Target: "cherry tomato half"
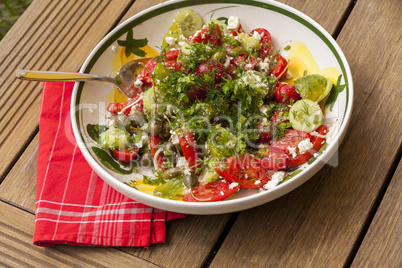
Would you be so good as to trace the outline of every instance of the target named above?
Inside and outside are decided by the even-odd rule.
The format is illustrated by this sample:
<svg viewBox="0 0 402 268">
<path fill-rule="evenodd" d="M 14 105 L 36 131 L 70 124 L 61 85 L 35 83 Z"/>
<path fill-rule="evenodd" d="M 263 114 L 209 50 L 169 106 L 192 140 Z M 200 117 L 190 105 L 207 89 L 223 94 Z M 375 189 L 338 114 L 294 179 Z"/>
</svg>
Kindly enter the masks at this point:
<svg viewBox="0 0 402 268">
<path fill-rule="evenodd" d="M 301 165 L 305 163 L 312 158 L 313 155 L 309 152 L 305 152 L 307 153 L 300 154 L 295 157 L 296 158 L 290 157 L 288 158 L 286 164 L 287 169 L 292 169 Z"/>
<path fill-rule="evenodd" d="M 241 188 L 249 188 L 247 189 L 259 188 L 265 184 L 271 179 L 266 170 L 262 168 L 259 159 L 256 158 L 248 154 L 244 155 L 240 155 L 232 156 L 227 159 L 225 163 L 221 163 L 214 169 L 221 177 L 230 182 L 238 182 Z"/>
<path fill-rule="evenodd" d="M 139 98 L 139 94 L 128 101 L 124 102 L 122 102 L 110 103 L 107 108 L 107 112 L 108 110 L 111 114 L 116 115 L 120 112 L 126 107 L 130 105 L 135 102 L 138 102 L 132 107 L 134 107 L 140 111 L 144 111 L 143 103 L 142 99 L 138 101 L 136 100 Z M 131 110 L 131 108 L 126 108 L 123 113 L 128 116 Z"/>
<path fill-rule="evenodd" d="M 190 190 L 192 193 L 190 192 L 184 196 L 183 201 L 196 202 L 207 202 L 220 201 L 225 199 L 239 191 L 240 187 L 239 185 L 234 185 L 224 180 L 219 180 L 205 185 L 201 185 L 195 188 Z"/>
<path fill-rule="evenodd" d="M 322 147 L 326 140 L 326 138 L 324 138 L 316 136 L 313 141 L 313 149 L 312 147 L 313 152 L 311 153 L 314 153 L 320 150 L 321 146 Z M 322 125 L 315 131 L 319 134 L 325 136 L 328 132 L 328 127 L 324 125 Z"/>
<path fill-rule="evenodd" d="M 270 146 L 271 145 L 266 145 L 259 149 L 257 155 L 260 157 L 261 167 L 268 170 L 280 170 L 286 167 L 286 162 L 288 158 L 288 155 L 278 148 Z"/>
<path fill-rule="evenodd" d="M 261 47 L 259 51 L 259 57 L 262 58 L 268 55 L 270 51 L 271 51 L 273 47 L 272 43 L 272 39 L 270 34 L 266 29 L 260 28 L 256 28 L 258 29 L 255 29 L 250 32 L 250 36 L 253 36 L 254 32 L 256 32 L 261 35 L 261 39 L 260 41 Z"/>
<path fill-rule="evenodd" d="M 289 157 L 286 164 L 287 168 L 290 169 L 294 168 L 301 165 L 305 163 L 313 157 L 314 153 L 315 153 L 320 150 L 321 146 L 322 147 L 326 140 L 326 138 L 315 136 L 312 140 L 313 147 L 310 151 L 302 154 L 299 154 L 295 157 Z M 322 125 L 317 129 L 317 133 L 321 135 L 325 135 L 328 133 L 328 129 L 326 125 Z"/>
<path fill-rule="evenodd" d="M 273 57 L 277 58 L 276 59 L 276 64 L 274 68 L 271 72 L 277 79 L 281 79 L 279 78 L 286 76 L 287 71 L 284 71 L 288 63 L 287 62 L 285 58 L 284 59 L 281 55 L 277 55 Z"/>
<path fill-rule="evenodd" d="M 134 160 L 138 154 L 139 148 L 135 146 L 132 147 L 123 149 L 117 149 L 113 150 L 113 153 L 117 160 L 121 161 L 122 162 L 130 162 Z"/>
<path fill-rule="evenodd" d="M 290 156 L 293 154 L 289 151 L 289 147 L 294 148 L 296 148 L 296 151 L 298 151 L 298 146 L 301 141 L 305 139 L 310 139 L 310 143 L 311 142 L 313 141 L 313 137 L 308 133 L 307 132 L 299 131 L 293 129 L 289 129 L 282 138 L 276 140 L 272 142 L 271 141 L 271 146 L 276 147 L 280 149 L 284 152 Z"/>
<path fill-rule="evenodd" d="M 292 100 L 295 102 L 301 99 L 301 97 L 297 92 L 294 85 L 283 83 L 278 86 L 275 92 L 275 98 L 277 102 L 282 103 L 289 104 L 291 101 Z"/>
<path fill-rule="evenodd" d="M 237 64 L 235 65 L 245 70 L 253 70 L 255 67 L 257 63 L 257 58 L 253 56 L 245 56 L 245 55 L 241 53 L 236 58 L 235 62 L 233 63 Z"/>
<path fill-rule="evenodd" d="M 213 27 L 209 26 L 201 29 L 202 30 L 197 31 L 191 36 L 188 38 L 188 42 L 193 43 L 200 43 L 209 44 L 213 46 L 220 46 L 221 44 L 221 37 L 222 35 L 220 27 L 217 25 Z"/>
<path fill-rule="evenodd" d="M 180 133 L 178 133 L 178 135 L 179 143 L 182 150 L 184 156 L 190 168 L 194 171 L 198 168 L 201 163 L 200 162 L 198 158 L 198 154 L 195 141 L 192 132 L 188 131 L 184 131 Z"/>
<path fill-rule="evenodd" d="M 225 69 L 221 63 L 215 60 L 207 60 L 197 66 L 195 73 L 196 76 L 205 74 L 214 75 L 215 81 L 215 83 L 218 83 L 222 81 L 225 73 Z"/>
<path fill-rule="evenodd" d="M 240 33 L 245 33 L 245 32 L 241 24 L 238 25 L 240 26 L 236 29 L 231 29 L 229 30 L 229 34 L 234 35 L 232 36 L 236 36 Z"/>
</svg>

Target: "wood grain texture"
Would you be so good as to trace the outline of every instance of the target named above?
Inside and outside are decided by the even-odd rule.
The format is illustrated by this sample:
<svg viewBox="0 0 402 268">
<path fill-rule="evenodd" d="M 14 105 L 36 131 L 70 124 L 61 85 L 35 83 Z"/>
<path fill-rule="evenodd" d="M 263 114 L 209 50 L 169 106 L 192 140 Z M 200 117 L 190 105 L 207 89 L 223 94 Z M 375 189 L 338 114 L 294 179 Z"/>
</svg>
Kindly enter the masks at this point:
<svg viewBox="0 0 402 268">
<path fill-rule="evenodd" d="M 0 267 L 158 267 L 150 263 L 125 253 L 113 248 L 80 247 L 80 248 L 64 245 L 53 248 L 43 248 L 32 245 L 32 238 L 34 226 L 34 215 L 0 201 L 0 210 L 1 214 L 0 221 Z"/>
<path fill-rule="evenodd" d="M 212 267 L 270 266 L 277 267 L 340 266 L 347 264 L 352 250 L 373 207 L 401 143 L 401 130 L 395 122 L 401 122 L 401 115 L 392 109 L 399 104 L 401 83 L 397 76 L 401 73 L 400 59 L 401 55 L 400 36 L 395 36 L 401 27 L 400 9 L 397 0 L 376 1 L 359 0 L 338 39 L 351 65 L 355 83 L 355 93 L 354 112 L 349 133 L 341 149 L 339 166 L 335 168 L 327 166 L 309 181 L 291 193 L 266 205 L 242 212 L 213 262 Z M 100 1 L 95 5 L 90 5 L 90 1 L 80 1 L 80 5 L 72 1 L 36 1 L 15 26 L 11 34 L 0 43 L 0 114 L 0 136 L 2 140 L 0 148 L 9 153 L 0 156 L 0 181 L 4 176 L 20 152 L 25 151 L 0 186 L 0 199 L 33 211 L 35 203 L 37 136 L 26 149 L 27 143 L 36 132 L 40 101 L 41 84 L 16 81 L 13 77 L 14 68 L 27 68 L 76 71 L 97 42 L 107 33 L 130 1 L 116 1 Z M 138 261 L 142 259 L 164 267 L 199 267 L 203 265 L 219 239 L 231 215 L 205 216 L 191 216 L 185 219 L 168 223 L 166 244 L 152 246 L 148 249 L 136 248 L 88 248 L 63 246 L 52 249 L 41 249 L 32 245 L 33 215 L 0 201 L 0 215 L 14 215 L 11 221 L 0 218 L 0 266 L 22 266 L 31 262 L 37 266 L 80 266 L 129 266 L 128 260 L 133 260 L 132 266 L 149 265 Z M 335 32 L 350 7 L 351 1 L 288 0 L 282 2 L 295 7 L 313 18 L 331 33 Z M 124 15 L 123 20 L 140 11 L 161 1 L 137 0 Z M 354 263 L 359 264 L 367 261 L 363 251 L 359 252 Z M 78 29 L 75 24 L 84 24 L 88 22 L 88 28 Z M 384 243 L 395 243 L 392 239 L 385 239 Z M 85 33 L 88 37 L 85 43 L 81 38 Z M 380 257 L 387 257 L 386 251 Z"/>
<path fill-rule="evenodd" d="M 352 263 L 352 267 L 402 267 L 402 189 L 402 163 L 401 161 L 388 187 L 385 195 L 379 207 L 367 233 Z"/>
<path fill-rule="evenodd" d="M 7 176 L 5 180 L 0 185 L 0 200 L 2 200 L 14 204 L 27 210 L 33 213 L 35 209 L 36 195 L 36 184 L 37 162 L 37 156 L 39 141 L 39 135 L 37 134 L 24 152 L 24 154 L 18 160 L 14 167 Z"/>
<path fill-rule="evenodd" d="M 34 1 L 9 32 L 0 44 L 0 115 L 0 149 L 6 153 L 0 155 L 0 182 L 4 177 L 6 173 L 30 140 L 37 131 L 41 94 L 41 83 L 20 81 L 16 79 L 14 73 L 17 68 L 47 70 L 77 71 L 87 56 L 94 47 L 115 24 L 127 5 L 131 4 L 132 0 L 99 1 L 95 4 L 82 0 L 80 1 Z"/>
<path fill-rule="evenodd" d="M 400 1 L 396 0 L 381 1 L 361 0 L 356 5 L 341 32 L 337 41 L 344 51 L 352 69 L 355 89 L 354 111 L 348 135 L 340 149 L 338 166 L 334 168 L 327 166 L 306 183 L 295 191 L 271 203 L 241 213 L 212 263 L 211 267 L 220 267 L 224 265 L 235 267 L 249 266 L 258 267 L 341 267 L 349 264 L 352 251 L 371 215 L 373 209 L 387 180 L 388 173 L 399 154 L 401 142 L 401 114 L 395 107 L 400 106 L 401 82 L 398 74 L 402 72 L 400 63 L 401 59 L 400 35 L 394 36 L 400 31 L 401 19 L 396 11 L 401 9 Z"/>
</svg>

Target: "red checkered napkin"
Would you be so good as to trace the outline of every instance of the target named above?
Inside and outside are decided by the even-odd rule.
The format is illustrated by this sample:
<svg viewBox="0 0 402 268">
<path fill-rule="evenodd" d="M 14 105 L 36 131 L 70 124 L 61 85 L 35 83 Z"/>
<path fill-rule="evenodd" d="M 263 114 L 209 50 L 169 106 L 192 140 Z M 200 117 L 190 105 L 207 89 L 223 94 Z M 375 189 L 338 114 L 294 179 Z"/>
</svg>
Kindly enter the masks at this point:
<svg viewBox="0 0 402 268">
<path fill-rule="evenodd" d="M 82 155 L 72 135 L 71 123 L 69 114 L 71 95 L 74 84 L 73 82 L 45 82 L 43 86 L 42 101 L 39 123 L 40 133 L 38 155 L 37 186 L 37 195 L 34 236 L 33 243 L 39 246 L 53 246 L 61 244 L 69 244 L 87 246 L 147 246 L 165 241 L 165 223 L 169 220 L 182 218 L 186 215 L 177 213 L 167 212 L 144 205 L 128 198 L 116 191 L 108 185 L 94 173 Z"/>
</svg>

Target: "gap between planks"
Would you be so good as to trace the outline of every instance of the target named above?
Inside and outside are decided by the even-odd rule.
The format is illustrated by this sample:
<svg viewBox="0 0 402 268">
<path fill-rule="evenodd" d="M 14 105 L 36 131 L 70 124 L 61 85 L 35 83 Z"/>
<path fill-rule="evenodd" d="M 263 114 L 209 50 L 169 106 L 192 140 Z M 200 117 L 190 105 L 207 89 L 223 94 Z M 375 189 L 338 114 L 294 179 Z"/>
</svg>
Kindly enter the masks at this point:
<svg viewBox="0 0 402 268">
<path fill-rule="evenodd" d="M 376 198 L 373 206 L 367 217 L 366 221 L 363 225 L 360 233 L 357 238 L 348 258 L 347 258 L 345 267 L 349 267 L 351 266 L 362 243 L 369 229 L 385 195 L 394 176 L 400 162 L 402 158 L 402 144 L 400 144 L 398 150 L 398 154 L 394 159 L 390 169 L 386 177 L 387 178 L 384 183 L 379 193 Z"/>
</svg>

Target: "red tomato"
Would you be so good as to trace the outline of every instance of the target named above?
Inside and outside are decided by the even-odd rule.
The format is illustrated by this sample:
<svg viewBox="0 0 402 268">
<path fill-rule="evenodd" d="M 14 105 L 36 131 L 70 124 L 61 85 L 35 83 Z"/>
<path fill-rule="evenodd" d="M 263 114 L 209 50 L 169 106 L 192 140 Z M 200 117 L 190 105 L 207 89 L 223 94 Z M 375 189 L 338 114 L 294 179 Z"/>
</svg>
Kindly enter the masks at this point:
<svg viewBox="0 0 402 268">
<path fill-rule="evenodd" d="M 271 122 L 266 123 L 268 124 L 264 124 L 261 122 L 256 125 L 258 132 L 260 135 L 258 141 L 260 143 L 268 143 L 272 140 L 273 132 L 273 127 Z"/>
<path fill-rule="evenodd" d="M 201 163 L 200 162 L 198 158 L 198 154 L 195 141 L 192 132 L 188 131 L 184 132 L 178 133 L 178 137 L 180 145 L 181 148 L 184 156 L 190 168 L 194 171 L 198 168 Z"/>
<path fill-rule="evenodd" d="M 123 149 L 117 149 L 113 150 L 113 153 L 117 160 L 121 161 L 122 162 L 129 162 L 133 161 L 136 157 L 138 153 L 139 150 L 140 149 L 135 146 L 132 147 Z"/>
<path fill-rule="evenodd" d="M 207 202 L 220 201 L 225 199 L 239 191 L 240 187 L 239 185 L 233 186 L 235 185 L 229 186 L 232 184 L 224 180 L 219 180 L 205 185 L 201 185 L 195 188 L 190 190 L 193 193 L 189 193 L 184 196 L 183 201 L 196 202 Z"/>
<path fill-rule="evenodd" d="M 273 115 L 271 121 L 273 125 L 284 123 L 285 123 L 289 122 L 288 115 L 288 111 L 286 110 L 276 110 Z"/>
<path fill-rule="evenodd" d="M 221 177 L 230 182 L 238 182 L 241 188 L 249 188 L 247 189 L 259 188 L 266 184 L 271 178 L 267 173 L 265 169 L 260 166 L 261 164 L 259 160 L 252 156 L 248 154 L 244 155 L 238 155 L 230 157 L 226 160 L 226 163 L 221 163 L 214 169 Z"/>
<path fill-rule="evenodd" d="M 281 55 L 278 55 L 274 56 L 276 59 L 276 64 L 274 68 L 271 72 L 277 79 L 279 79 L 284 76 L 286 75 L 287 71 L 284 72 L 285 69 L 288 63 L 287 62 L 285 58 L 284 59 Z"/>
<path fill-rule="evenodd" d="M 236 78 L 236 71 L 237 67 L 235 63 L 231 60 L 229 64 L 226 69 L 226 71 L 232 78 L 232 79 Z"/>
<path fill-rule="evenodd" d="M 220 27 L 217 24 L 214 28 L 209 26 L 197 31 L 191 36 L 188 38 L 188 42 L 193 43 L 200 43 L 209 44 L 213 46 L 220 46 L 221 44 L 221 37 L 222 35 Z"/>
<path fill-rule="evenodd" d="M 308 138 L 311 142 L 313 141 L 313 137 L 308 133 L 307 132 L 299 131 L 293 129 L 289 129 L 282 138 L 276 140 L 272 142 L 271 141 L 271 146 L 276 147 L 280 149 L 284 152 L 290 156 L 292 155 L 289 151 L 288 147 L 296 148 L 298 152 L 298 144 L 303 140 Z"/>
<path fill-rule="evenodd" d="M 138 95 L 126 102 L 122 102 L 112 103 L 108 105 L 107 109 L 111 114 L 116 115 L 120 112 L 126 107 L 136 102 L 139 97 L 139 95 Z M 125 109 L 123 113 L 128 116 L 132 108 L 133 107 L 143 112 L 144 112 L 143 102 L 141 98 L 136 104 L 129 108 Z"/>
<path fill-rule="evenodd" d="M 301 165 L 305 163 L 313 157 L 314 153 L 316 153 L 322 146 L 325 143 L 326 139 L 321 137 L 313 137 L 313 148 L 308 152 L 302 154 L 298 154 L 295 158 L 291 157 L 288 158 L 287 163 L 286 165 L 288 169 L 291 169 Z M 328 128 L 324 125 L 322 125 L 315 131 L 321 135 L 326 135 L 328 132 Z"/>
<path fill-rule="evenodd" d="M 194 103 L 196 100 L 203 101 L 206 97 L 206 92 L 207 92 L 205 88 L 200 87 L 196 86 L 192 86 L 187 93 L 190 103 Z"/>
<path fill-rule="evenodd" d="M 156 153 L 158 149 L 162 146 L 163 142 L 158 136 L 150 134 L 149 141 L 149 147 L 153 156 L 155 156 Z M 158 166 L 161 167 L 163 166 L 164 161 L 164 157 L 163 152 L 159 154 L 157 158 Z"/>
<path fill-rule="evenodd" d="M 178 57 L 181 52 L 180 48 L 175 50 L 171 50 L 166 52 L 165 54 L 166 58 L 165 61 L 168 62 L 172 61 L 176 61 Z"/>
<path fill-rule="evenodd" d="M 286 162 L 288 158 L 287 154 L 278 148 L 270 146 L 271 145 L 265 145 L 264 147 L 259 149 L 258 153 L 257 153 L 259 157 L 263 157 L 260 160 L 261 166 L 262 168 L 270 170 L 278 170 L 282 169 L 286 167 Z"/>
<path fill-rule="evenodd" d="M 289 104 L 291 99 L 295 102 L 301 99 L 300 95 L 297 92 L 294 86 L 294 85 L 283 83 L 284 84 L 280 84 L 277 88 L 275 92 L 275 98 L 277 102 L 282 103 Z"/>
<path fill-rule="evenodd" d="M 273 131 L 277 124 L 286 123 L 290 121 L 284 116 L 287 114 L 287 111 L 281 110 L 276 110 L 273 115 L 270 121 L 265 124 L 261 122 L 257 124 L 257 129 L 260 134 L 260 136 L 258 140 L 259 143 L 268 143 L 272 140 L 273 136 Z"/>
<path fill-rule="evenodd" d="M 224 76 L 225 72 L 223 65 L 219 62 L 215 60 L 208 60 L 204 62 L 197 66 L 195 73 L 196 76 L 201 75 L 207 74 L 214 75 L 215 79 L 215 83 L 220 83 L 223 79 L 222 77 Z"/>
<path fill-rule="evenodd" d="M 235 63 L 237 66 L 245 70 L 253 70 L 255 67 L 257 63 L 257 58 L 252 56 L 247 56 L 247 57 L 243 54 L 239 54 L 236 58 Z"/>
<path fill-rule="evenodd" d="M 306 153 L 300 154 L 294 158 L 292 157 L 288 157 L 286 165 L 287 169 L 291 169 L 299 166 L 305 163 L 313 156 L 311 153 L 307 152 Z"/>
<path fill-rule="evenodd" d="M 153 82 L 152 75 L 154 72 L 157 62 L 155 59 L 151 59 L 146 63 L 144 68 L 143 68 L 138 76 L 138 80 L 139 78 L 143 83 L 143 85 L 147 85 L 148 86 L 152 84 Z"/>
<path fill-rule="evenodd" d="M 260 42 L 261 46 L 260 50 L 259 51 L 259 57 L 262 58 L 268 55 L 270 51 L 271 51 L 273 47 L 272 43 L 272 39 L 270 34 L 266 29 L 260 28 L 256 28 L 258 29 L 255 29 L 250 32 L 250 36 L 253 36 L 254 32 L 256 32 L 262 35 Z"/>
<path fill-rule="evenodd" d="M 313 154 L 320 150 L 321 146 L 322 147 L 326 140 L 326 138 L 318 137 L 316 136 L 315 138 L 314 136 L 312 152 Z M 322 125 L 315 131 L 319 134 L 322 135 L 326 135 L 328 132 L 328 127 L 324 125 Z"/>
<path fill-rule="evenodd" d="M 241 24 L 238 25 L 240 26 L 236 29 L 231 29 L 229 30 L 229 34 L 234 35 L 232 36 L 236 36 L 240 33 L 245 33 L 245 32 Z"/>
</svg>

